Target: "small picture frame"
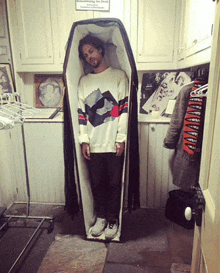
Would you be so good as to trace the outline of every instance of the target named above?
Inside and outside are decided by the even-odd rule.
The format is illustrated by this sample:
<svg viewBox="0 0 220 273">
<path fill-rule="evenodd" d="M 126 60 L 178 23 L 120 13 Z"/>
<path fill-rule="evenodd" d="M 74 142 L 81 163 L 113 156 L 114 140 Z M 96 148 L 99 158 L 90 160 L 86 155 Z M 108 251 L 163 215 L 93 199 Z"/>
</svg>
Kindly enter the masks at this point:
<svg viewBox="0 0 220 273">
<path fill-rule="evenodd" d="M 46 75 L 40 74 L 35 74 L 34 77 L 35 98 L 35 107 L 38 108 L 56 108 L 61 107 L 61 109 L 63 105 L 64 85 L 63 79 L 62 75 L 49 75 L 51 74 Z"/>
<path fill-rule="evenodd" d="M 12 77 L 11 67 L 10 64 L 6 63 L 4 64 L 0 64 L 0 95 L 7 93 L 13 94 L 15 91 L 14 87 L 14 83 Z"/>
</svg>

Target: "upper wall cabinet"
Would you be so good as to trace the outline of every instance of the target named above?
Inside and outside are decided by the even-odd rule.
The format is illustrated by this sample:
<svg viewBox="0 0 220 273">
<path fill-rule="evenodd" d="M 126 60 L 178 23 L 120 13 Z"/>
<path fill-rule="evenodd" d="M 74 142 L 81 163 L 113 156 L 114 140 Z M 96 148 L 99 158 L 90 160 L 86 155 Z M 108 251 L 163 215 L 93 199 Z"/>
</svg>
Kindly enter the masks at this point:
<svg viewBox="0 0 220 273">
<path fill-rule="evenodd" d="M 6 4 L 5 0 L 0 0 L 0 63 L 12 63 L 11 56 L 11 50 L 10 46 L 9 35 L 7 19 Z"/>
<path fill-rule="evenodd" d="M 17 72 L 62 72 L 65 53 L 65 46 L 67 42 L 69 33 L 73 22 L 78 20 L 92 17 L 92 12 L 80 12 L 76 13 L 74 3 L 67 0 L 8 0 L 10 29 L 12 41 L 13 55 L 15 63 L 15 68 Z"/>
<path fill-rule="evenodd" d="M 48 63 L 50 64 L 54 62 L 53 45 L 52 25 L 53 13 L 50 7 L 50 1 L 30 0 L 17 0 L 17 11 L 18 19 L 17 17 L 20 33 L 19 32 L 22 43 L 22 47 L 20 49 L 20 56 L 22 64 L 33 64 Z"/>
<path fill-rule="evenodd" d="M 133 29 L 131 31 L 131 37 L 133 41 L 133 47 L 135 51 L 137 65 L 139 70 L 144 70 L 159 67 L 163 68 L 174 67 L 174 57 L 175 38 L 176 16 L 176 0 L 157 0 L 153 1 L 147 0 L 132 1 L 132 5 L 131 10 L 136 10 L 137 12 L 136 19 L 135 16 L 131 17 L 131 24 Z M 134 13 L 131 11 L 131 15 Z"/>
<path fill-rule="evenodd" d="M 210 0 L 186 0 L 180 2 L 181 7 L 180 26 L 180 32 L 178 52 L 178 61 L 185 63 L 185 67 L 186 66 L 191 63 L 198 64 L 206 63 L 210 61 L 211 46 L 212 40 L 212 32 L 215 14 L 215 2 Z"/>
<path fill-rule="evenodd" d="M 57 22 L 56 11 L 56 1 L 52 0 L 47 0 L 43 1 L 39 0 L 15 0 L 14 3 L 10 0 L 10 11 L 11 15 L 10 17 L 12 37 L 12 41 L 16 71 L 29 71 L 38 70 L 39 65 L 47 65 L 49 71 L 56 62 L 55 53 L 55 47 L 60 46 L 56 43 L 53 31 L 55 27 L 53 23 Z"/>
<path fill-rule="evenodd" d="M 10 36 L 12 43 L 13 58 L 16 72 L 58 72 L 62 73 L 65 54 L 65 49 L 72 24 L 76 21 L 93 18 L 102 17 L 115 17 L 121 19 L 128 33 L 138 70 L 169 69 L 183 68 L 209 62 L 210 58 L 212 34 L 212 26 L 214 21 L 215 1 L 209 0 L 110 0 L 110 12 L 80 11 L 75 9 L 75 1 L 71 0 L 7 0 L 9 17 Z"/>
</svg>

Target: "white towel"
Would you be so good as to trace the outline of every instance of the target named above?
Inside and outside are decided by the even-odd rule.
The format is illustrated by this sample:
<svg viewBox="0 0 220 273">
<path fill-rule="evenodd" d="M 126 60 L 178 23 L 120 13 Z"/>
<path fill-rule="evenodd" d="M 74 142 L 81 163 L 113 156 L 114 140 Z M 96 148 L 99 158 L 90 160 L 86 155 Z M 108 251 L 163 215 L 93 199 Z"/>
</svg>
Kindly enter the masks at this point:
<svg viewBox="0 0 220 273">
<path fill-rule="evenodd" d="M 14 127 L 14 121 L 8 118 L 0 116 L 0 130 L 6 129 L 10 129 Z"/>
</svg>

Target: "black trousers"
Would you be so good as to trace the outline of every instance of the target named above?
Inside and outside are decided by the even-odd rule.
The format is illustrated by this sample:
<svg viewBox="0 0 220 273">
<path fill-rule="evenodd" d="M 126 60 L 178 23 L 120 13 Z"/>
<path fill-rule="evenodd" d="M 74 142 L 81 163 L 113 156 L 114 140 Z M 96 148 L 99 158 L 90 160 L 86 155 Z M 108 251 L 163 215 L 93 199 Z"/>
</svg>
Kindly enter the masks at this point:
<svg viewBox="0 0 220 273">
<path fill-rule="evenodd" d="M 91 179 L 91 184 L 97 217 L 104 218 L 110 220 L 114 220 L 118 219 L 120 210 L 121 194 L 122 173 L 124 157 L 123 155 L 119 157 L 114 153 L 91 153 L 91 160 L 87 163 L 89 163 L 89 168 Z"/>
</svg>

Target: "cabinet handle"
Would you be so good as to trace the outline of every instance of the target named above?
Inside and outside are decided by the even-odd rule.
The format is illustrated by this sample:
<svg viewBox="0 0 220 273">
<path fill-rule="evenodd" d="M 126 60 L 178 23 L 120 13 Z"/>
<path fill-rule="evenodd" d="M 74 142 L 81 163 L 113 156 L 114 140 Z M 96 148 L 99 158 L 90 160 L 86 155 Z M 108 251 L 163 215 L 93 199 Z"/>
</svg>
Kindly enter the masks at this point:
<svg viewBox="0 0 220 273">
<path fill-rule="evenodd" d="M 155 132 L 155 127 L 151 127 L 151 131 L 154 132 Z"/>
<path fill-rule="evenodd" d="M 197 43 L 197 39 L 196 38 L 193 42 L 193 44 L 196 44 Z"/>
</svg>

